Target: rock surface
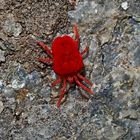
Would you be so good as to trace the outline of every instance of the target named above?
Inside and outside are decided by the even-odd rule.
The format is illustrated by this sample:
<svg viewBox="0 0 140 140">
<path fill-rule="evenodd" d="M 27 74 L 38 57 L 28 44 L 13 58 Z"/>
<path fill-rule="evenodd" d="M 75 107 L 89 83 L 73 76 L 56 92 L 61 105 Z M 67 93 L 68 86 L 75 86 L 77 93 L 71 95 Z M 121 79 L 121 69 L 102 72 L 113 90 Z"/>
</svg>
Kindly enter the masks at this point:
<svg viewBox="0 0 140 140">
<path fill-rule="evenodd" d="M 140 136 L 140 48 L 140 19 L 139 15 L 140 11 L 140 4 L 139 0 L 129 0 L 125 1 L 109 0 L 84 0 L 70 1 L 70 4 L 67 0 L 59 1 L 61 0 L 49 1 L 37 0 L 33 1 L 27 0 L 23 1 L 19 0 L 1 0 L 0 5 L 0 27 L 1 31 L 0 36 L 0 140 L 67 140 L 129 140 L 139 140 Z M 90 97 L 88 101 L 80 95 L 78 88 L 72 87 L 69 91 L 68 97 L 59 110 L 56 106 L 55 96 L 59 93 L 59 87 L 55 88 L 51 88 L 51 83 L 57 78 L 51 68 L 35 60 L 39 56 L 47 56 L 37 45 L 31 36 L 36 36 L 50 46 L 52 40 L 58 34 L 72 34 L 72 24 L 76 22 L 78 25 L 80 36 L 80 52 L 89 45 L 89 54 L 84 60 L 86 76 L 94 83 L 93 89 L 96 95 Z M 76 4 L 75 9 L 72 4 Z M 81 91 L 85 94 L 85 91 Z"/>
</svg>

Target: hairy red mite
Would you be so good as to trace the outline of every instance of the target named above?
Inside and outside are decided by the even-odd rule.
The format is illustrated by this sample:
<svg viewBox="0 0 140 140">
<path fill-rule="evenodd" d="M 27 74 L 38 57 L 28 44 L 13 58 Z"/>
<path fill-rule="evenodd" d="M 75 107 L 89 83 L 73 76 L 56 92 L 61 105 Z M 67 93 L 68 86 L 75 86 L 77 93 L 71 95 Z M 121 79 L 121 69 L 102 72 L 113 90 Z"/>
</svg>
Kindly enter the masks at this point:
<svg viewBox="0 0 140 140">
<path fill-rule="evenodd" d="M 82 56 L 87 52 L 88 48 L 86 47 L 83 52 L 80 53 L 79 50 L 79 35 L 78 30 L 76 25 L 75 24 L 73 30 L 74 28 L 75 39 L 67 35 L 60 36 L 55 38 L 53 42 L 51 47 L 52 49 L 50 50 L 47 45 L 42 42 L 38 41 L 36 41 L 38 45 L 42 47 L 45 50 L 49 57 L 47 58 L 38 58 L 38 60 L 44 63 L 50 64 L 54 65 L 52 67 L 55 73 L 57 74 L 58 78 L 52 83 L 52 87 L 58 85 L 56 84 L 62 83 L 62 88 L 61 86 L 59 98 L 57 102 L 57 107 L 60 107 L 61 101 L 63 98 L 67 90 L 67 88 L 66 90 L 67 84 L 71 84 L 76 83 L 76 85 L 81 87 L 83 89 L 91 94 L 93 94 L 93 91 L 82 83 L 83 82 L 84 82 L 89 85 L 92 86 L 92 83 L 81 74 L 81 71 L 84 67 L 83 60 Z"/>
</svg>

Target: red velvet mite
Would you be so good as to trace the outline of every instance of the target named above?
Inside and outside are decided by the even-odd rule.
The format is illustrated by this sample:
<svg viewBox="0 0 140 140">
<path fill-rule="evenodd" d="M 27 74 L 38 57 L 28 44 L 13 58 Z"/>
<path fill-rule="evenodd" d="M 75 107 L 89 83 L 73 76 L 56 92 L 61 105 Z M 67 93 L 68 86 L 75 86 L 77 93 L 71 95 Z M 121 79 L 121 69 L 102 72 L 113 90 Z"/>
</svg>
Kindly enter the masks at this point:
<svg viewBox="0 0 140 140">
<path fill-rule="evenodd" d="M 44 63 L 51 64 L 52 64 L 52 68 L 58 77 L 52 84 L 52 87 L 57 85 L 58 84 L 62 83 L 62 88 L 61 86 L 59 98 L 57 102 L 57 107 L 60 107 L 61 101 L 63 98 L 67 90 L 66 88 L 68 83 L 69 84 L 72 85 L 70 84 L 76 83 L 77 86 L 79 86 L 86 91 L 91 94 L 93 94 L 93 91 L 82 83 L 84 82 L 89 85 L 92 86 L 92 83 L 81 74 L 81 72 L 84 67 L 82 55 L 83 56 L 88 50 L 87 46 L 80 54 L 79 49 L 79 37 L 78 30 L 76 25 L 75 24 L 73 29 L 75 35 L 75 39 L 67 35 L 60 36 L 55 38 L 51 46 L 52 50 L 49 49 L 47 45 L 46 45 L 42 42 L 37 41 L 37 44 L 43 48 L 48 55 L 50 57 L 46 58 L 38 58 L 38 60 Z"/>
</svg>

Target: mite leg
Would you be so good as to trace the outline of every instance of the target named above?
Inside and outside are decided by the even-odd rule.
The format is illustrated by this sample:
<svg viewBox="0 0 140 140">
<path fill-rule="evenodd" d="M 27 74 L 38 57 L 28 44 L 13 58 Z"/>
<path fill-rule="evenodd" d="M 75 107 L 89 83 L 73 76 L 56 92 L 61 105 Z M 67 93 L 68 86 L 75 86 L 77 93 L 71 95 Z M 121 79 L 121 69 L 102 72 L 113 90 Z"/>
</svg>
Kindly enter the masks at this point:
<svg viewBox="0 0 140 140">
<path fill-rule="evenodd" d="M 38 58 L 39 61 L 43 63 L 53 63 L 53 60 L 50 58 Z"/>
<path fill-rule="evenodd" d="M 59 77 L 59 78 L 55 80 L 52 84 L 52 87 L 56 86 L 58 84 L 63 80 Z"/>
<path fill-rule="evenodd" d="M 91 92 L 91 89 L 88 88 L 80 82 L 79 81 L 77 77 L 75 76 L 74 78 L 76 83 L 82 88 L 86 91 L 90 93 L 90 94 L 94 94 L 92 90 Z"/>
<path fill-rule="evenodd" d="M 89 49 L 87 46 L 81 53 L 82 57 Z"/>
<path fill-rule="evenodd" d="M 77 39 L 75 39 L 77 43 L 77 46 L 79 46 L 80 42 L 80 37 L 78 31 L 77 25 L 75 24 L 73 28 L 73 33 L 74 31 L 75 37 Z"/>
<path fill-rule="evenodd" d="M 46 51 L 50 57 L 52 57 L 52 53 L 50 49 L 49 49 L 47 45 L 40 41 L 36 40 L 36 37 L 33 35 L 31 36 L 34 41 Z M 37 34 L 37 36 L 38 36 L 38 35 Z"/>
<path fill-rule="evenodd" d="M 79 92 L 84 98 L 89 99 L 89 96 L 88 95 L 83 93 L 79 87 L 77 87 L 77 88 Z"/>
<path fill-rule="evenodd" d="M 51 58 L 52 57 L 52 53 L 50 49 L 49 49 L 47 45 L 42 42 L 38 41 L 36 41 L 38 45 L 42 47 L 48 54 Z"/>
<path fill-rule="evenodd" d="M 64 82 L 61 89 L 60 96 L 57 103 L 57 107 L 59 108 L 61 103 L 61 101 L 63 98 L 65 93 L 66 87 L 66 79 L 64 79 Z"/>
<path fill-rule="evenodd" d="M 80 78 L 80 79 L 84 81 L 88 84 L 92 86 L 93 84 L 86 78 L 79 74 L 76 75 Z"/>
</svg>

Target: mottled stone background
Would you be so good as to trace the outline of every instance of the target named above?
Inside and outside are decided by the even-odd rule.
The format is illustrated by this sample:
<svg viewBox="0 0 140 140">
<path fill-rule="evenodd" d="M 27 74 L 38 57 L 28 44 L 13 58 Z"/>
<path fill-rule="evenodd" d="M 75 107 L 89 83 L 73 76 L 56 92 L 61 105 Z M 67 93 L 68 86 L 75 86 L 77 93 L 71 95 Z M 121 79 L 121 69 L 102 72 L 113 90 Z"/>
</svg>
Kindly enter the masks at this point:
<svg viewBox="0 0 140 140">
<path fill-rule="evenodd" d="M 65 0 L 0 0 L 0 140 L 88 140 L 140 140 L 140 0 L 77 0 L 77 2 Z M 37 61 L 35 57 L 42 56 L 46 56 L 42 49 L 33 40 L 32 36 L 37 36 L 37 39 L 42 41 L 49 45 L 57 35 L 66 34 L 72 35 L 72 25 L 77 22 L 81 39 L 81 51 L 88 45 L 89 49 L 88 57 L 84 59 L 86 76 L 95 84 L 92 88 L 96 94 L 88 100 L 79 95 L 79 91 L 75 85 L 70 90 L 65 101 L 61 106 L 61 111 L 56 106 L 56 100 L 55 96 L 59 93 L 59 88 L 51 88 L 51 82 L 55 80 L 56 76 L 51 68 Z M 81 91 L 86 95 L 85 91 Z"/>
</svg>

